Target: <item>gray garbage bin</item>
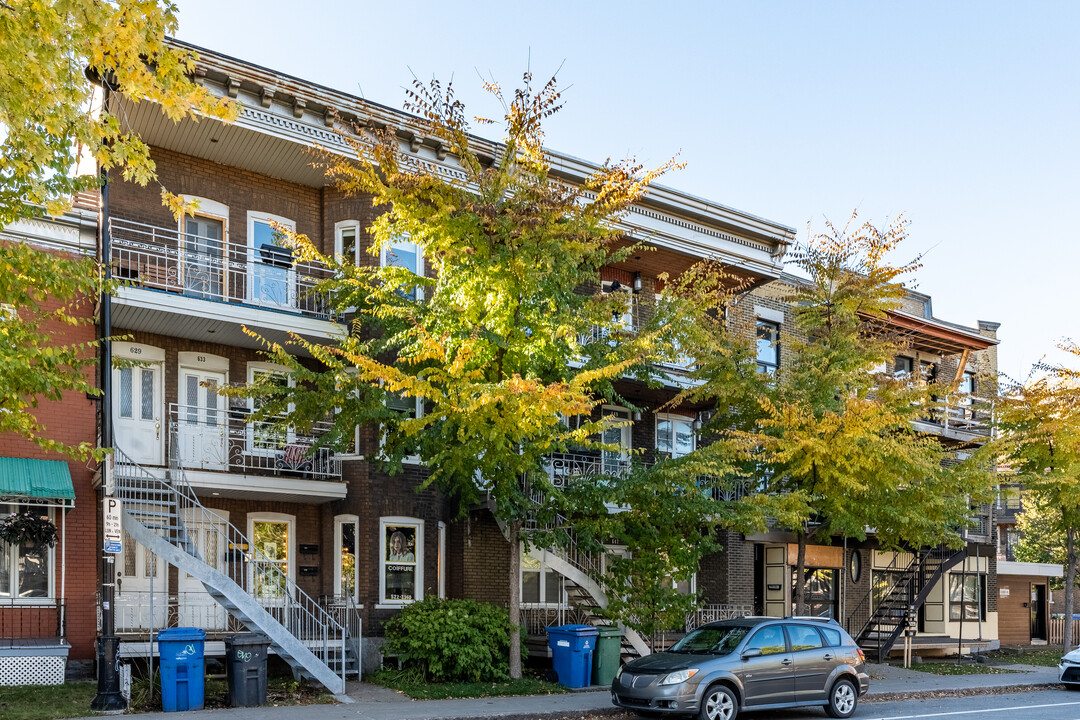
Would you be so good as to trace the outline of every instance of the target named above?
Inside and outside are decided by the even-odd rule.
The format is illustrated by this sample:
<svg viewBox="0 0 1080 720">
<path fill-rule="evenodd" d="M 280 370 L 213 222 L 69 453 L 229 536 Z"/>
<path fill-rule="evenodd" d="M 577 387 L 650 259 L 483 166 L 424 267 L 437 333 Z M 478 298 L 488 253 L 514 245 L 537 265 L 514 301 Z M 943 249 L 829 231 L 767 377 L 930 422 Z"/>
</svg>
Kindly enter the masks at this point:
<svg viewBox="0 0 1080 720">
<path fill-rule="evenodd" d="M 228 702 L 231 707 L 251 707 L 265 705 L 267 694 L 267 653 L 270 642 L 266 635 L 259 633 L 240 633 L 226 639 L 226 670 L 228 690 Z"/>
</svg>

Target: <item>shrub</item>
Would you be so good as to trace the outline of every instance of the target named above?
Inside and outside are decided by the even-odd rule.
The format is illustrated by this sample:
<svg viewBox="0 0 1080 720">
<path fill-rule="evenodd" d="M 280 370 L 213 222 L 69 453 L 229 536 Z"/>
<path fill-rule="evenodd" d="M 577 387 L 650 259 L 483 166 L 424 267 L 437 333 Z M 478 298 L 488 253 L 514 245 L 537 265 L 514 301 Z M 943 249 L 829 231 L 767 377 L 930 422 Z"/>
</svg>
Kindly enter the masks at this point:
<svg viewBox="0 0 1080 720">
<path fill-rule="evenodd" d="M 439 682 L 454 681 L 489 681 L 509 679 L 508 651 L 511 628 L 508 611 L 504 608 L 471 600 L 429 598 L 403 608 L 398 615 L 386 623 L 386 651 L 398 655 L 404 664 L 421 672 L 425 679 Z"/>
</svg>

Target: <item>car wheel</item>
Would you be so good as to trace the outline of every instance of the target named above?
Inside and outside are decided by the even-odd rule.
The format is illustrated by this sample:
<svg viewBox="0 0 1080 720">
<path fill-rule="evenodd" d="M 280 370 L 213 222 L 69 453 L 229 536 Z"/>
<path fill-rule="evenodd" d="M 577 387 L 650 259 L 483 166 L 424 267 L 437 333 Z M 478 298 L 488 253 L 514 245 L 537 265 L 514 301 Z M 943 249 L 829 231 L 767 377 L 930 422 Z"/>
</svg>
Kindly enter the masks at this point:
<svg viewBox="0 0 1080 720">
<path fill-rule="evenodd" d="M 854 714 L 858 701 L 858 694 L 854 685 L 850 680 L 841 678 L 833 685 L 829 695 L 829 702 L 825 707 L 826 712 L 833 718 L 849 718 Z"/>
<path fill-rule="evenodd" d="M 699 720 L 735 720 L 738 713 L 738 702 L 733 692 L 725 686 L 719 684 L 708 687 L 702 698 L 699 713 Z"/>
</svg>

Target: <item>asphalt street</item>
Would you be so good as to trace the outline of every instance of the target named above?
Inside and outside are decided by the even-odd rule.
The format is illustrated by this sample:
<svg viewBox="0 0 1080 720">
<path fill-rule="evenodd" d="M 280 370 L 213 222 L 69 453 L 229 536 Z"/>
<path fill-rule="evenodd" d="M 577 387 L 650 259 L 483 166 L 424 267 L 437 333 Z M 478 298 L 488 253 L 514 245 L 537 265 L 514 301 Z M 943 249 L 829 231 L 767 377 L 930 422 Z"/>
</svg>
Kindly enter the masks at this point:
<svg viewBox="0 0 1080 720">
<path fill-rule="evenodd" d="M 861 702 L 853 717 L 862 720 L 970 720 L 977 717 L 981 720 L 1080 720 L 1080 693 L 1061 690 L 1045 690 L 1011 694 L 994 694 L 965 697 L 931 698 L 883 702 Z M 827 717 L 822 710 L 808 709 L 786 713 L 748 713 L 740 717 L 768 720 L 798 720 Z"/>
</svg>

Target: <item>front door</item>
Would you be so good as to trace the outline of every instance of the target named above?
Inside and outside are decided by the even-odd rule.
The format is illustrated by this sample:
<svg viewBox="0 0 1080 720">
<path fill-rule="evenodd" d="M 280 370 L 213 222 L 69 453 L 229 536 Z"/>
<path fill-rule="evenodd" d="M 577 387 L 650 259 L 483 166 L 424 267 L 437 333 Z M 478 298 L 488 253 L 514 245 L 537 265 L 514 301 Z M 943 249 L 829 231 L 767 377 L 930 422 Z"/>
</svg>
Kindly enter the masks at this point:
<svg viewBox="0 0 1080 720">
<path fill-rule="evenodd" d="M 1047 640 L 1046 603 L 1046 584 L 1031 584 L 1031 595 L 1029 604 L 1031 633 L 1031 640 Z"/>
<path fill-rule="evenodd" d="M 249 582 L 256 598 L 264 605 L 274 605 L 283 603 L 288 591 L 286 579 L 291 578 L 292 572 L 290 553 L 292 522 L 288 520 L 249 518 L 250 534 L 253 543 L 252 554 L 253 559 L 249 564 Z"/>
<path fill-rule="evenodd" d="M 115 439 L 115 444 L 135 462 L 143 465 L 158 466 L 163 465 L 163 427 L 162 368 L 160 362 L 124 367 L 114 367 L 113 372 L 114 397 L 112 402 Z"/>
<path fill-rule="evenodd" d="M 224 222 L 220 219 L 197 216 L 184 217 L 184 231 L 181 236 L 181 247 L 183 286 L 185 295 L 207 299 L 224 300 L 224 273 L 223 250 Z"/>
<path fill-rule="evenodd" d="M 218 389 L 226 383 L 225 374 L 199 369 L 181 368 L 179 389 L 181 402 L 177 410 L 177 437 L 179 457 L 182 466 L 189 469 L 214 470 L 223 470 L 227 468 L 228 430 L 224 399 L 218 394 Z"/>
<path fill-rule="evenodd" d="M 204 562 L 213 569 L 228 575 L 226 564 L 228 511 L 210 510 L 216 517 L 208 516 L 200 510 L 187 512 L 182 519 L 188 538 Z M 200 580 L 184 572 L 180 572 L 178 580 L 179 591 L 178 604 L 179 625 L 201 628 L 207 630 L 227 630 L 228 612 L 212 598 Z"/>
<path fill-rule="evenodd" d="M 167 565 L 147 549 L 134 541 L 130 535 L 124 533 L 122 554 L 116 568 L 116 632 L 136 632 L 165 628 L 167 619 L 169 598 Z"/>
</svg>

